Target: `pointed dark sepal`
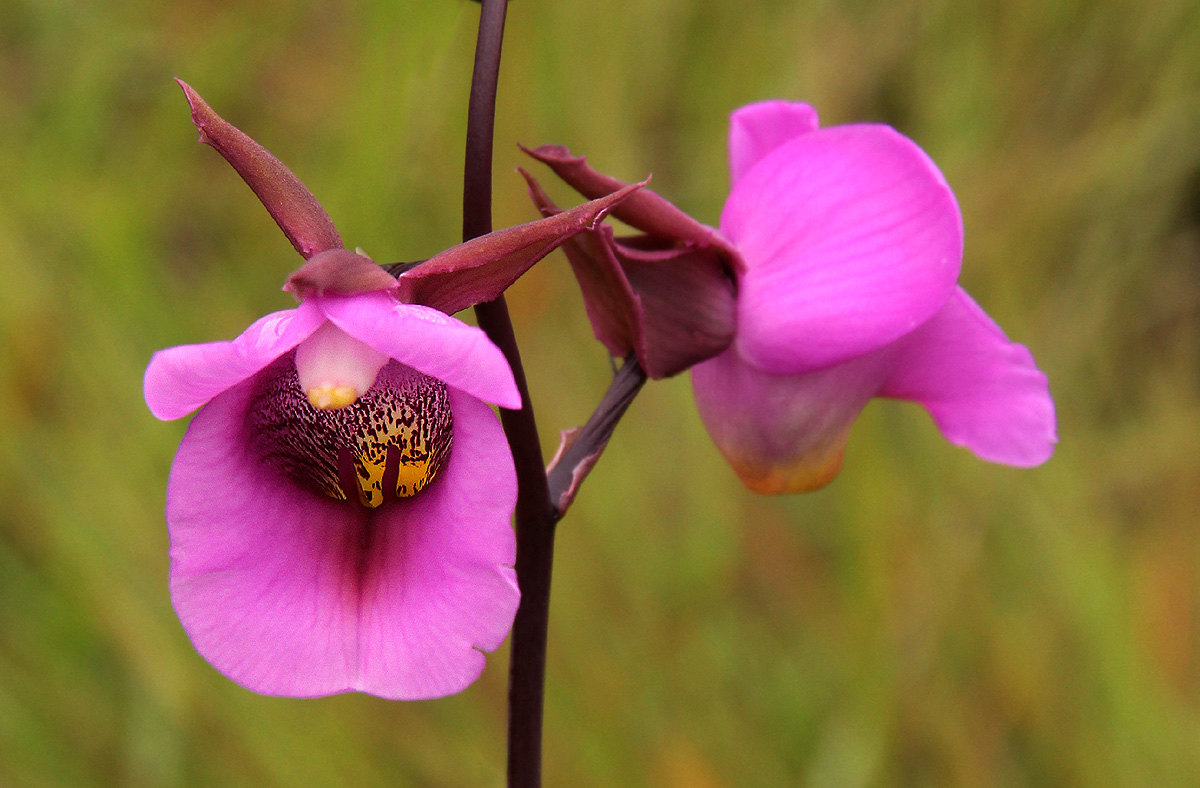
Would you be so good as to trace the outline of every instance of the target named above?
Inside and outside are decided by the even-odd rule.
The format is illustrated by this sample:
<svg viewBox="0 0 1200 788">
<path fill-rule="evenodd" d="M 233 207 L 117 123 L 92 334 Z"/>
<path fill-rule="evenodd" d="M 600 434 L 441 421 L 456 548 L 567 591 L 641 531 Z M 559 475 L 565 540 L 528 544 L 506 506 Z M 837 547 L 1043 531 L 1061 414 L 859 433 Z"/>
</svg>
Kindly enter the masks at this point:
<svg viewBox="0 0 1200 788">
<path fill-rule="evenodd" d="M 678 245 L 647 236 L 628 239 L 615 239 L 611 227 L 604 226 L 578 234 L 562 245 L 580 286 L 594 334 L 613 356 L 624 357 L 633 352 L 648 376 L 654 379 L 668 378 L 724 351 L 732 341 L 736 325 L 736 291 L 719 253 L 710 246 L 693 244 Z M 531 197 L 543 215 L 552 215 L 557 209 L 534 178 L 526 174 Z"/>
<path fill-rule="evenodd" d="M 640 303 L 645 351 L 639 358 L 647 374 L 655 379 L 673 376 L 724 351 L 733 341 L 736 328 L 736 289 L 719 253 L 709 246 L 653 248 L 653 239 L 642 237 L 613 239 L 611 228 L 607 226 L 595 234 L 604 238 Z"/>
<path fill-rule="evenodd" d="M 610 355 L 621 359 L 633 352 L 640 360 L 645 358 L 642 324 L 642 309 L 638 298 L 612 252 L 611 244 L 606 242 L 604 232 L 606 228 L 595 231 L 583 232 L 567 240 L 563 247 L 583 295 L 585 308 L 597 340 L 604 344 Z M 523 170 L 519 170 L 526 179 L 530 196 L 542 214 L 549 217 L 560 213 L 560 209 L 555 205 L 533 177 Z"/>
<path fill-rule="evenodd" d="M 391 290 L 397 287 L 397 280 L 383 268 L 365 256 L 343 249 L 331 249 L 314 255 L 301 267 L 290 275 L 282 289 L 291 293 L 299 302 L 312 295 L 350 295 L 381 290 Z"/>
<path fill-rule="evenodd" d="M 200 132 L 200 141 L 211 146 L 226 159 L 255 193 L 295 248 L 306 259 L 326 250 L 343 248 L 343 242 L 332 221 L 313 195 L 293 173 L 267 150 L 215 113 L 193 89 L 181 80 L 175 79 L 183 90 L 191 108 L 192 120 Z"/>
<path fill-rule="evenodd" d="M 442 252 L 398 277 L 398 296 L 402 301 L 434 307 L 450 315 L 469 306 L 495 299 L 533 265 L 572 236 L 597 226 L 609 210 L 644 187 L 646 182 L 630 185 L 602 197 L 550 217 L 489 233 Z"/>
<path fill-rule="evenodd" d="M 629 225 L 653 236 L 715 247 L 723 253 L 733 270 L 742 271 L 744 266 L 740 256 L 730 243 L 714 229 L 697 221 L 658 194 L 648 189 L 640 192 L 613 209 L 612 215 Z M 544 145 L 534 149 L 519 146 L 523 152 L 548 166 L 565 182 L 588 199 L 595 199 L 623 187 L 624 182 L 596 171 L 587 164 L 585 156 L 575 156 L 564 146 Z"/>
</svg>

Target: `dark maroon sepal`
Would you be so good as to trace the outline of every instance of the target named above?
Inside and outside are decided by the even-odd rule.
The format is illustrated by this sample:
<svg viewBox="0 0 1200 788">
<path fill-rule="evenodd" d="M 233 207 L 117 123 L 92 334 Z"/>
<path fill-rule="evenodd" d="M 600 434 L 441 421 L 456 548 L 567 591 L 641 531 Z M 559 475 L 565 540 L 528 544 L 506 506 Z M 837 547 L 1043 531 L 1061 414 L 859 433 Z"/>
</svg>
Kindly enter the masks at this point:
<svg viewBox="0 0 1200 788">
<path fill-rule="evenodd" d="M 571 237 L 598 226 L 608 211 L 643 188 L 644 182 L 624 186 L 612 193 L 576 207 L 536 221 L 492 232 L 446 250 L 400 275 L 397 280 L 398 296 L 402 301 L 430 306 L 450 314 L 475 304 L 493 300 L 534 264 Z"/>
<path fill-rule="evenodd" d="M 380 266 L 365 256 L 343 249 L 331 249 L 314 255 L 301 267 L 290 275 L 282 289 L 291 293 L 299 302 L 312 295 L 350 295 L 381 290 L 391 290 L 397 288 L 397 280 Z"/>
<path fill-rule="evenodd" d="M 655 379 L 672 376 L 724 351 L 733 341 L 736 325 L 736 290 L 719 253 L 711 247 L 700 245 L 659 249 L 638 247 L 651 245 L 646 237 L 613 238 L 611 227 L 603 227 L 600 232 L 640 302 L 645 351 L 638 357 L 648 375 Z"/>
<path fill-rule="evenodd" d="M 568 239 L 563 246 L 583 294 L 586 309 L 596 337 L 616 358 L 635 354 L 642 368 L 652 379 L 670 377 L 725 350 L 732 341 L 736 324 L 735 287 L 722 252 L 707 244 L 659 238 L 651 235 L 617 239 L 609 226 L 599 226 Z M 553 216 L 558 210 L 533 177 L 522 171 L 529 185 L 530 196 L 544 215 Z"/>
<path fill-rule="evenodd" d="M 645 189 L 613 209 L 612 216 L 652 236 L 672 239 L 685 243 L 703 244 L 720 250 L 734 271 L 744 270 L 741 257 L 729 242 L 714 229 L 699 222 L 653 191 Z M 600 173 L 589 166 L 584 156 L 575 156 L 564 146 L 544 145 L 534 149 L 518 146 L 527 154 L 551 168 L 562 180 L 588 199 L 595 199 L 623 187 L 625 183 L 615 178 Z"/>
<path fill-rule="evenodd" d="M 175 79 L 183 90 L 191 108 L 192 120 L 200 132 L 200 141 L 211 146 L 226 159 L 255 193 L 295 248 L 306 259 L 326 250 L 343 248 L 343 242 L 331 219 L 312 194 L 292 172 L 267 150 L 215 113 L 193 89 L 181 80 Z"/>
</svg>

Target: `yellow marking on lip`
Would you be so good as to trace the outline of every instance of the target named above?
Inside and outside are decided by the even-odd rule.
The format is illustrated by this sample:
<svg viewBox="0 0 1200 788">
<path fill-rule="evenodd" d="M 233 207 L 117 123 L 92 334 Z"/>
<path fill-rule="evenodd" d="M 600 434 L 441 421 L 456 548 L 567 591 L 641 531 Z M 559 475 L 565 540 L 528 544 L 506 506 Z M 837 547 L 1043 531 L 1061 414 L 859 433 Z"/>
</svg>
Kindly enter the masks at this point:
<svg viewBox="0 0 1200 788">
<path fill-rule="evenodd" d="M 408 462 L 400 461 L 396 493 L 398 497 L 410 497 L 425 487 L 432 477 L 429 460 L 417 460 Z"/>
<path fill-rule="evenodd" d="M 389 444 L 411 445 L 412 429 L 397 425 L 388 425 L 383 433 L 381 442 L 370 446 L 363 452 L 357 455 L 357 478 L 359 503 L 373 509 L 383 503 L 386 498 L 383 488 L 386 471 Z M 397 475 L 395 488 L 392 492 L 399 498 L 411 497 L 424 488 L 431 480 L 435 470 L 427 458 L 416 459 L 403 452 L 397 458 Z"/>
<path fill-rule="evenodd" d="M 360 504 L 369 508 L 375 508 L 381 505 L 385 499 L 382 493 L 382 479 L 385 469 L 385 463 L 382 456 L 378 461 L 374 461 L 370 453 L 363 453 L 357 456 L 360 468 L 356 469 L 358 474 L 358 495 Z"/>
</svg>

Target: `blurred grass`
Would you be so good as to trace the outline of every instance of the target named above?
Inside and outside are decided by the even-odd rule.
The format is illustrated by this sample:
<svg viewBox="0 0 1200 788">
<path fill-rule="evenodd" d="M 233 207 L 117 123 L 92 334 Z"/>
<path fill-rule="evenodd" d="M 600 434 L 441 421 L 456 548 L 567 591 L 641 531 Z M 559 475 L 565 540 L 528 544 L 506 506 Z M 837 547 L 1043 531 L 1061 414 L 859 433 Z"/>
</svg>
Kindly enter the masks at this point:
<svg viewBox="0 0 1200 788">
<path fill-rule="evenodd" d="M 911 135 L 940 163 L 962 204 L 968 238 L 963 283 L 1048 372 L 1059 409 L 1062 444 L 1050 464 L 1030 472 L 991 466 L 943 443 L 919 409 L 875 403 L 856 427 L 842 475 L 828 490 L 802 497 L 758 499 L 741 488 L 702 432 L 685 378 L 647 387 L 560 531 L 550 648 L 546 756 L 548 786 L 1187 786 L 1200 784 L 1200 6 L 1192 2 L 833 2 L 630 0 L 616 7 L 516 0 L 510 10 L 497 128 L 496 224 L 534 218 L 518 177 L 515 142 L 567 144 L 602 169 L 632 180 L 653 170 L 657 190 L 714 224 L 726 192 L 724 141 L 727 112 L 744 102 L 777 96 L 814 102 L 826 124 L 880 119 Z M 254 697 L 220 677 L 190 647 L 169 605 L 163 504 L 167 468 L 185 425 L 156 423 L 140 400 L 141 369 L 157 347 L 234 336 L 256 316 L 290 302 L 277 288 L 298 260 L 245 187 L 213 152 L 197 145 L 175 74 L 286 161 L 324 202 L 347 240 L 382 260 L 424 258 L 458 238 L 461 154 L 476 6 L 463 2 L 152 3 L 0 0 L 0 786 L 473 786 L 502 784 L 506 649 L 467 693 L 435 702 L 396 704 L 358 695 L 306 701 Z M 509 295 L 548 451 L 556 430 L 582 421 L 606 384 L 607 364 L 586 323 L 568 268 L 555 256 L 529 274 Z"/>
</svg>

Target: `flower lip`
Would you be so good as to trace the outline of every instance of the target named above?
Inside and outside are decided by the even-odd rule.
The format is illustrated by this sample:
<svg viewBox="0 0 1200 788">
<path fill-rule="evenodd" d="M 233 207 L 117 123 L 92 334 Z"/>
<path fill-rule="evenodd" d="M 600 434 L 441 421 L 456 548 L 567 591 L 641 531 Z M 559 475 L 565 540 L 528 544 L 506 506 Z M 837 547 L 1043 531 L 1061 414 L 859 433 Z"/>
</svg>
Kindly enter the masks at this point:
<svg viewBox="0 0 1200 788">
<path fill-rule="evenodd" d="M 432 698 L 458 692 L 477 678 L 484 666 L 484 653 L 498 648 L 509 631 L 520 595 L 513 570 L 515 540 L 510 521 L 517 492 L 512 460 L 498 420 L 486 404 L 455 389 L 449 390 L 457 446 L 434 483 L 402 504 L 371 509 L 346 505 L 288 481 L 246 448 L 244 420 L 254 392 L 248 380 L 219 395 L 191 421 L 173 465 L 168 487 L 166 517 L 171 536 L 170 598 L 196 650 L 226 677 L 257 693 L 308 698 L 354 690 L 392 699 Z"/>
<path fill-rule="evenodd" d="M 386 361 L 369 388 L 351 403 L 339 408 L 313 407 L 312 390 L 303 388 L 298 351 L 280 359 L 255 380 L 254 394 L 246 416 L 247 442 L 265 464 L 301 486 L 339 501 L 350 500 L 372 509 L 394 498 L 410 498 L 434 480 L 449 455 L 453 441 L 453 418 L 446 385 L 394 361 Z"/>
</svg>

